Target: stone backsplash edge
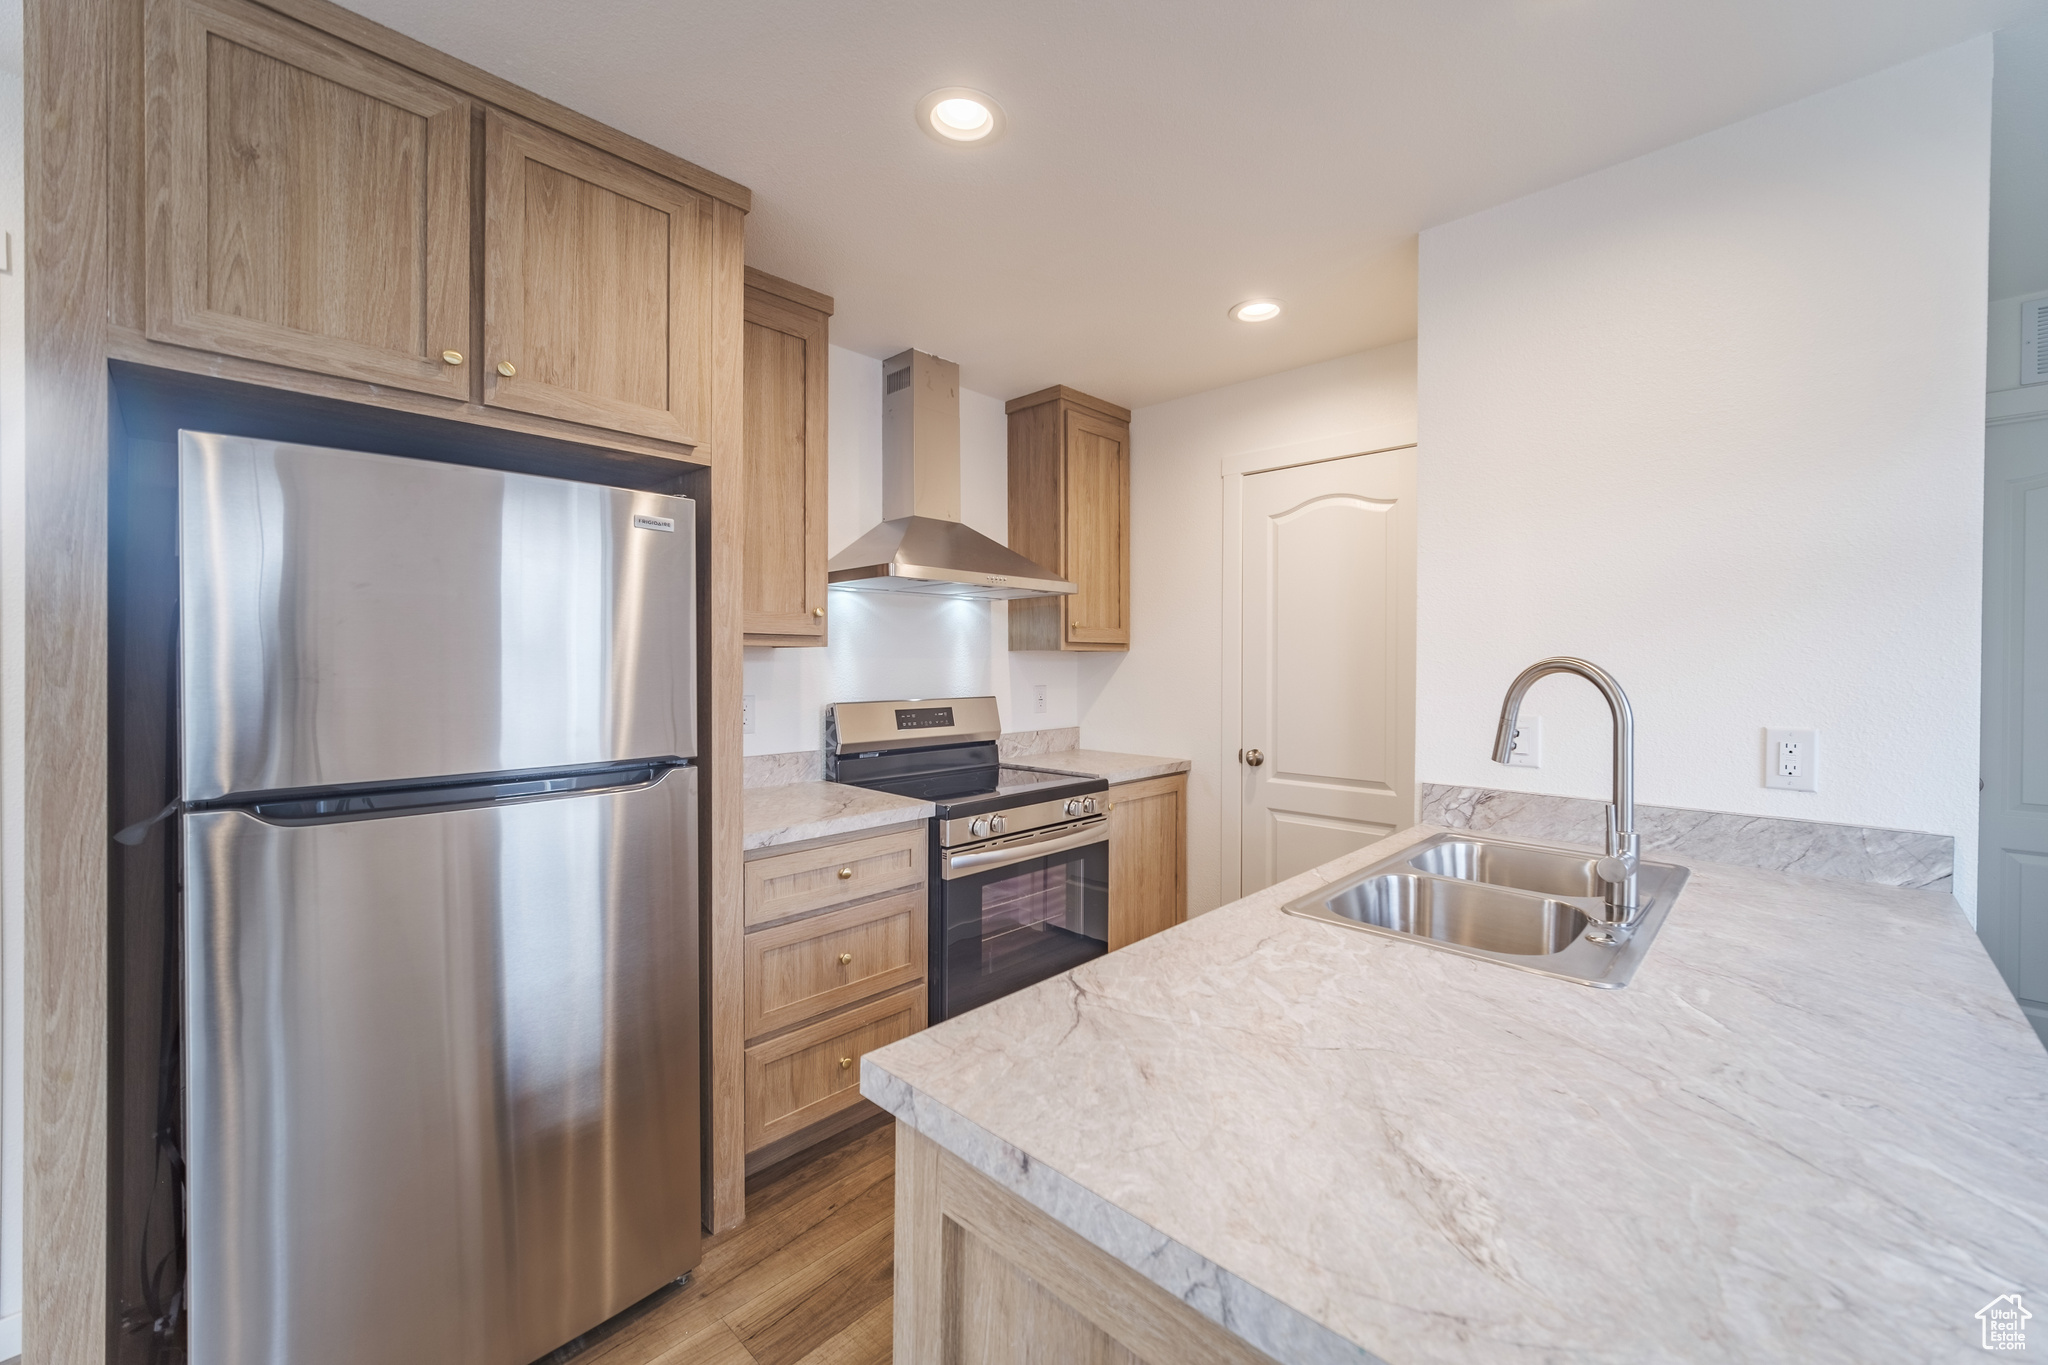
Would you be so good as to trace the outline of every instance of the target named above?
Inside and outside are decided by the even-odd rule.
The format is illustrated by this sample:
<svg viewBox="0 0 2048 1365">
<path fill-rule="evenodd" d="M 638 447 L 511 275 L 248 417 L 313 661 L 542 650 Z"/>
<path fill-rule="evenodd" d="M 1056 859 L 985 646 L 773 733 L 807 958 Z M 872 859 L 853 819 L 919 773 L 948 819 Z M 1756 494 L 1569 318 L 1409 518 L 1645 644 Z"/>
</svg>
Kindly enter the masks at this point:
<svg viewBox="0 0 2048 1365">
<path fill-rule="evenodd" d="M 825 759 L 821 749 L 745 756 L 743 771 L 743 788 L 760 788 L 823 780 Z M 1006 760 L 1070 751 L 1080 747 L 1078 726 L 1052 729 L 1004 733 L 999 742 L 999 757 Z"/>
<path fill-rule="evenodd" d="M 1953 837 L 1928 833 L 1638 804 L 1637 825 L 1643 854 L 1664 852 L 1747 867 L 1951 893 L 1955 846 Z M 1605 835 L 1605 805 L 1601 801 L 1476 787 L 1423 783 L 1421 819 L 1424 823 L 1536 840 L 1602 845 Z"/>
</svg>

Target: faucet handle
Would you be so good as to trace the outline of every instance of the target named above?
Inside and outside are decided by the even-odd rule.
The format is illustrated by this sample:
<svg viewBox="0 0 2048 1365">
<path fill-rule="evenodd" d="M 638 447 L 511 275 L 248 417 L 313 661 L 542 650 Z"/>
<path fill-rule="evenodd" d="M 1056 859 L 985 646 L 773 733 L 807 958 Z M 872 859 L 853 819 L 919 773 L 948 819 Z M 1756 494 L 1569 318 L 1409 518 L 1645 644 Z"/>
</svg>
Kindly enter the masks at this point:
<svg viewBox="0 0 2048 1365">
<path fill-rule="evenodd" d="M 1631 830 L 1625 834 L 1619 829 L 1617 807 L 1611 803 L 1605 806 L 1607 831 L 1606 846 L 1607 854 L 1595 863 L 1596 874 L 1604 881 L 1618 885 L 1624 882 L 1637 871 L 1639 864 L 1635 833 Z"/>
<path fill-rule="evenodd" d="M 1610 855 L 1599 858 L 1595 864 L 1596 874 L 1605 882 L 1618 885 L 1627 881 L 1637 870 L 1638 862 L 1635 854 L 1631 852 L 1623 855 Z"/>
</svg>

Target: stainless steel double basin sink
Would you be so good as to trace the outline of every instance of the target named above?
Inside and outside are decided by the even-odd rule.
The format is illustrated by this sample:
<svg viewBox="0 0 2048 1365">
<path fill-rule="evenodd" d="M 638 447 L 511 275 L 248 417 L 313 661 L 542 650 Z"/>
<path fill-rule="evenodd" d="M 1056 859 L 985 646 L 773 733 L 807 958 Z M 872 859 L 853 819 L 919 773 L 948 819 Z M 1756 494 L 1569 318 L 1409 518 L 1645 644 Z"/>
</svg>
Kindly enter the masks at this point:
<svg viewBox="0 0 2048 1365">
<path fill-rule="evenodd" d="M 1681 866 L 1643 862 L 1637 871 L 1639 914 L 1632 928 L 1621 930 L 1603 923 L 1605 885 L 1595 870 L 1598 855 L 1564 848 L 1447 833 L 1436 835 L 1286 905 L 1286 912 L 1598 987 L 1617 988 L 1628 983 L 1690 873 Z"/>
</svg>

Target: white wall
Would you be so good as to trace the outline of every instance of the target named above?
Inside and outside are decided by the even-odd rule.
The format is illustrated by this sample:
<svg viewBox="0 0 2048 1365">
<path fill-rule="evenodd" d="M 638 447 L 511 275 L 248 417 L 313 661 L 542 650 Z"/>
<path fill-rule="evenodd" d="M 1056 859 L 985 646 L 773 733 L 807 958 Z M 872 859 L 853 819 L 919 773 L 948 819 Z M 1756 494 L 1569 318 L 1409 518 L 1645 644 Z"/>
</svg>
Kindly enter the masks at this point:
<svg viewBox="0 0 2048 1365">
<path fill-rule="evenodd" d="M 1006 730 L 1058 728 L 1077 724 L 1077 672 L 1071 657 L 1007 650 L 1007 605 L 915 595 L 843 591 L 831 592 L 828 648 L 748 649 L 745 653 L 745 693 L 753 699 L 754 731 L 744 736 L 745 754 L 767 754 L 819 748 L 824 708 L 831 702 L 919 696 L 996 695 Z M 829 551 L 835 554 L 882 519 L 882 360 L 833 346 L 829 353 Z M 962 520 L 999 541 L 1007 541 L 1007 421 L 1002 400 L 962 390 Z M 1047 711 L 1032 711 L 1034 684 L 1047 687 Z"/>
<path fill-rule="evenodd" d="M 1936 831 L 1957 837 L 1957 898 L 1974 907 L 1985 306 L 1991 43 L 1987 37 L 1422 234 L 1419 329 L 1421 426 L 1418 775 L 1422 779 L 1596 797 L 1607 791 L 1608 720 L 1592 690 L 1569 678 L 1539 683 L 1527 708 L 1545 719 L 1543 769 L 1505 769 L 1487 759 L 1502 689 L 1520 668 L 1545 654 L 1581 654 L 1610 667 L 1630 691 L 1638 717 L 1639 798 L 1657 804 Z M 1804 794 L 1763 788 L 1761 729 L 1772 724 L 1819 729 L 1819 791 Z"/>
<path fill-rule="evenodd" d="M 1128 654 L 1078 655 L 1084 746 L 1190 758 L 1189 906 L 1197 914 L 1237 897 L 1237 889 L 1219 886 L 1219 781 L 1234 780 L 1235 769 L 1223 771 L 1217 756 L 1225 745 L 1226 718 L 1221 713 L 1222 466 L 1234 457 L 1318 441 L 1356 439 L 1360 450 L 1412 439 L 1415 423 L 1415 343 L 1405 342 L 1135 410 L 1132 433 L 1132 645 Z"/>
<path fill-rule="evenodd" d="M 25 1007 L 23 974 L 25 885 L 24 736 L 24 570 L 25 428 L 23 410 L 25 387 L 23 120 L 21 73 L 0 61 L 0 229 L 11 236 L 11 269 L 0 277 L 0 1359 L 21 1350 Z M 20 51 L 20 5 L 0 3 L 0 50 L 10 62 Z"/>
</svg>

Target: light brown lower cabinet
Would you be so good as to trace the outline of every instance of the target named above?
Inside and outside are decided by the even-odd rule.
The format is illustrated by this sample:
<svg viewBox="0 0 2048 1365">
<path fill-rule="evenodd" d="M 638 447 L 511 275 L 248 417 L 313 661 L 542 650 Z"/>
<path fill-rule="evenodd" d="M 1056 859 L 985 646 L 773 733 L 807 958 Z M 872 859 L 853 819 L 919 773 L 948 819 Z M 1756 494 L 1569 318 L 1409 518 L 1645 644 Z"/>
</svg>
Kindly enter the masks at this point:
<svg viewBox="0 0 2048 1365">
<path fill-rule="evenodd" d="M 713 1103 L 738 1101 L 747 1169 L 762 1169 L 876 1112 L 859 1094 L 859 1066 L 862 1055 L 927 1026 L 927 959 L 926 830 L 921 824 L 753 854 L 745 864 L 743 1003 L 741 1035 L 713 1043 L 742 1051 L 742 1093 Z"/>
<path fill-rule="evenodd" d="M 1186 773 L 1114 785 L 1108 791 L 1110 844 L 1109 948 L 1114 951 L 1184 921 L 1187 913 Z"/>
<path fill-rule="evenodd" d="M 1270 1365 L 1270 1358 L 901 1122 L 897 1126 L 893 1359 L 896 1365 L 1031 1365 L 1052 1361 L 1115 1365 Z"/>
<path fill-rule="evenodd" d="M 751 1152 L 829 1118 L 859 1101 L 859 1063 L 863 1055 L 925 1028 L 927 994 L 921 983 L 746 1049 L 746 1146 Z"/>
<path fill-rule="evenodd" d="M 918 889 L 746 935 L 746 1029 L 751 1038 L 822 1016 L 842 1006 L 921 980 L 925 973 L 923 924 L 928 914 L 927 896 Z"/>
<path fill-rule="evenodd" d="M 810 912 L 850 903 L 874 894 L 914 887 L 922 891 L 926 877 L 924 828 L 920 826 L 877 835 L 836 841 L 801 850 L 748 859 L 745 866 L 745 920 L 748 930 Z"/>
</svg>

